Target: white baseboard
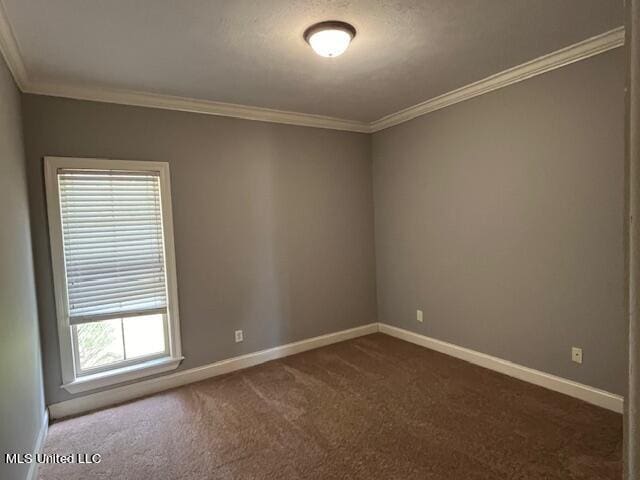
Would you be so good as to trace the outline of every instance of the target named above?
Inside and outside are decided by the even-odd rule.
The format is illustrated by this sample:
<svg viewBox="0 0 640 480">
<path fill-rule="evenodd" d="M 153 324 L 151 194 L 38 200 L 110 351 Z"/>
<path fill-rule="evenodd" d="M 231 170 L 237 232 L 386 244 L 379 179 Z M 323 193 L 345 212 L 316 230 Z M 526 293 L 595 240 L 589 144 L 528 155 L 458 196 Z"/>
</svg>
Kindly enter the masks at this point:
<svg viewBox="0 0 640 480">
<path fill-rule="evenodd" d="M 276 359 L 380 331 L 379 332 L 440 352 L 533 384 L 577 398 L 587 402 L 619 413 L 623 412 L 623 397 L 609 392 L 540 371 L 489 355 L 382 323 L 370 324 L 312 338 L 224 360 L 207 365 L 186 370 L 95 393 L 50 405 L 49 414 L 53 420 L 79 414 L 209 378 L 246 368 Z M 44 426 L 38 441 L 42 443 L 47 430 Z"/>
<path fill-rule="evenodd" d="M 33 451 L 34 455 L 43 452 L 45 442 L 48 429 L 49 421 L 49 412 L 45 409 L 43 416 L 41 425 L 34 447 Z M 34 461 L 33 463 L 29 464 L 28 472 L 26 478 L 28 480 L 37 480 L 38 474 L 38 470 L 39 464 Z"/>
<path fill-rule="evenodd" d="M 162 391 L 242 369 L 276 359 L 365 335 L 378 332 L 378 323 L 370 324 L 316 337 L 224 360 L 207 365 L 177 372 L 172 374 L 154 378 L 53 404 L 49 406 L 49 413 L 54 420 L 86 412 Z"/>
<path fill-rule="evenodd" d="M 428 348 L 504 374 L 584 401 L 619 413 L 623 413 L 623 397 L 606 391 L 533 369 L 505 360 L 439 340 L 379 322 L 379 331 L 385 334 Z"/>
</svg>

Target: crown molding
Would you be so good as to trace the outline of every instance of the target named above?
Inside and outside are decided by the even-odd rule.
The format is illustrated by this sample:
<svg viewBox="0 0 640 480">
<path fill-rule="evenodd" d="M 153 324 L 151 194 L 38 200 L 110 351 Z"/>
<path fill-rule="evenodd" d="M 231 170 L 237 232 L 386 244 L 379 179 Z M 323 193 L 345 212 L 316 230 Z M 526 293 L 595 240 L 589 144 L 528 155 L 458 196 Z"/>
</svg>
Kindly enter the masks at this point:
<svg viewBox="0 0 640 480">
<path fill-rule="evenodd" d="M 3 4 L 0 0 L 0 50 L 20 90 L 26 93 L 153 108 L 172 110 L 285 124 L 364 133 L 373 133 L 405 122 L 420 116 L 504 87 L 624 45 L 624 27 L 620 27 L 490 76 L 486 78 L 383 117 L 370 123 L 325 116 L 175 96 L 127 90 L 32 81 L 29 76 L 16 39 L 11 27 Z"/>
<path fill-rule="evenodd" d="M 376 132 L 408 121 L 423 115 L 533 77 L 616 48 L 624 45 L 624 27 L 620 27 L 593 37 L 514 67 L 503 71 L 478 81 L 383 117 L 369 124 L 371 132 Z"/>
<path fill-rule="evenodd" d="M 35 94 L 136 106 L 180 111 L 276 123 L 347 131 L 365 133 L 369 133 L 370 129 L 368 123 L 325 116 L 234 104 L 175 96 L 134 91 L 47 83 L 34 82 L 25 84 L 24 92 Z"/>
<path fill-rule="evenodd" d="M 8 67 L 16 83 L 22 91 L 28 83 L 28 78 L 27 71 L 20 52 L 17 41 L 9 22 L 2 0 L 0 0 L 0 52 L 4 57 Z"/>
<path fill-rule="evenodd" d="M 17 85 L 22 92 L 36 94 L 110 103 L 197 113 L 277 123 L 364 133 L 370 133 L 369 123 L 313 114 L 309 114 L 198 99 L 136 91 L 32 81 L 28 74 L 15 36 L 12 29 L 2 0 L 0 0 L 0 53 L 3 55 Z"/>
</svg>

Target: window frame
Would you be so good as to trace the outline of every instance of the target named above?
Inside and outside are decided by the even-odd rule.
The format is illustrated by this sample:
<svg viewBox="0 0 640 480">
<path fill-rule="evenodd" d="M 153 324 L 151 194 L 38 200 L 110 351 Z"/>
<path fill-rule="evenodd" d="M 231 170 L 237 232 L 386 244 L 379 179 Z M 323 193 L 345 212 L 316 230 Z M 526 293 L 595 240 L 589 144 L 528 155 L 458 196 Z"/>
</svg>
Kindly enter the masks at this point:
<svg viewBox="0 0 640 480">
<path fill-rule="evenodd" d="M 178 306 L 177 276 L 176 271 L 169 163 L 164 162 L 45 156 L 44 159 L 45 187 L 56 309 L 62 379 L 61 387 L 72 393 L 76 393 L 103 387 L 176 369 L 184 357 L 182 355 Z M 167 296 L 167 331 L 168 355 L 157 356 L 126 364 L 88 374 L 80 373 L 80 369 L 75 366 L 74 336 L 69 319 L 66 275 L 58 178 L 58 169 L 84 169 L 138 171 L 153 172 L 159 174 Z"/>
<path fill-rule="evenodd" d="M 169 343 L 169 336 L 168 315 L 162 314 L 162 321 L 163 333 L 165 340 L 165 346 L 164 351 L 160 351 L 147 355 L 131 358 L 105 365 L 83 369 L 80 365 L 80 360 L 77 329 L 78 325 L 70 325 L 71 329 L 72 340 L 74 359 L 74 363 L 76 378 L 83 378 L 103 372 L 111 371 L 129 366 L 148 362 L 154 360 L 164 358 L 170 356 Z M 125 332 L 123 324 L 124 318 L 117 318 L 121 321 L 123 348 L 123 352 L 126 357 L 125 336 Z M 126 317 L 129 318 L 136 318 L 139 316 Z"/>
</svg>

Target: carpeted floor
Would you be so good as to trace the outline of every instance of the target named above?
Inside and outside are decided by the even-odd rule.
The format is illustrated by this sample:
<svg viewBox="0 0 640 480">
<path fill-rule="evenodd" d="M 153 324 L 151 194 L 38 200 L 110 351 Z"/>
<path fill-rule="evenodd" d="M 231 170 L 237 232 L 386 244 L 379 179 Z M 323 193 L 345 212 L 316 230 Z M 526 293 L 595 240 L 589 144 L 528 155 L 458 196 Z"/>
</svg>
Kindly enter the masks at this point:
<svg viewBox="0 0 640 480">
<path fill-rule="evenodd" d="M 467 479 L 621 479 L 622 416 L 382 334 L 374 334 L 276 361 L 51 425 L 46 444 L 46 453 L 101 453 L 100 465 L 40 465 L 41 480 L 129 479 L 134 480 L 191 479 Z"/>
</svg>

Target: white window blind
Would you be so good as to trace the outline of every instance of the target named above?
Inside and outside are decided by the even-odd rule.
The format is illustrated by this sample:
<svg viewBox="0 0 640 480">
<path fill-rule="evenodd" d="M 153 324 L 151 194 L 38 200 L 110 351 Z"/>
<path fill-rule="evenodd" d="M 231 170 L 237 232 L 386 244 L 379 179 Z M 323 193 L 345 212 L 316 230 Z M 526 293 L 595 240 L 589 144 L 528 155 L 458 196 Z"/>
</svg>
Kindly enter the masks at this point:
<svg viewBox="0 0 640 480">
<path fill-rule="evenodd" d="M 120 318 L 149 313 L 167 313 L 167 302 L 165 264 L 159 175 L 148 172 L 87 170 L 59 169 L 57 173 L 62 227 L 69 319 L 71 325 L 113 318 Z"/>
</svg>

